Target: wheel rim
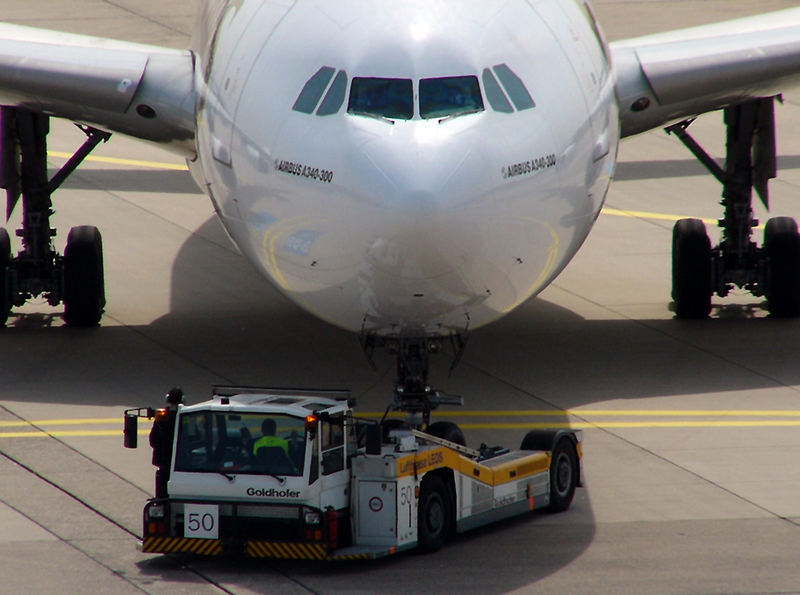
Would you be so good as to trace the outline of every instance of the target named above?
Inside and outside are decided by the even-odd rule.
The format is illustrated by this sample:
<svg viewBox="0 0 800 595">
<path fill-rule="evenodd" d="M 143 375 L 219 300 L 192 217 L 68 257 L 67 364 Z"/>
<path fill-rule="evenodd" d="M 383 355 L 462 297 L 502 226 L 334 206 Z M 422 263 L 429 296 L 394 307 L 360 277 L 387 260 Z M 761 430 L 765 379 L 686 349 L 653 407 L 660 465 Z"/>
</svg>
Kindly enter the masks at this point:
<svg viewBox="0 0 800 595">
<path fill-rule="evenodd" d="M 429 533 L 433 536 L 437 535 L 442 531 L 444 524 L 444 508 L 441 500 L 437 494 L 431 497 L 425 516 L 425 523 Z"/>
<path fill-rule="evenodd" d="M 566 496 L 569 492 L 572 482 L 572 466 L 570 458 L 567 454 L 562 452 L 558 456 L 556 463 L 555 483 L 556 491 L 560 496 Z"/>
</svg>

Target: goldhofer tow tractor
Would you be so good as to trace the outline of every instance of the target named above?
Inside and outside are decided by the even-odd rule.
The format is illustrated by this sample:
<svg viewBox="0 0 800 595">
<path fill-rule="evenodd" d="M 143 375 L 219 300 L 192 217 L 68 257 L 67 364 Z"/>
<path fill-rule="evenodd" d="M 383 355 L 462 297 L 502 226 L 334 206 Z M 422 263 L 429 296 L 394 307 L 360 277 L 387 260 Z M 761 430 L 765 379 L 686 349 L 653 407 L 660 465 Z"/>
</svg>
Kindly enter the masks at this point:
<svg viewBox="0 0 800 595">
<path fill-rule="evenodd" d="M 581 478 L 581 432 L 568 430 L 532 431 L 525 437 L 519 451 L 498 447 L 466 448 L 461 430 L 453 423 L 440 421 L 425 426 L 425 433 L 395 419 L 384 422 L 356 419 L 348 392 L 227 387 L 216 387 L 213 399 L 193 406 L 182 405 L 180 392 L 170 391 L 167 409 L 133 409 L 125 412 L 125 446 L 136 447 L 138 417 L 155 418 L 150 440 L 154 450 L 153 463 L 158 466 L 155 497 L 144 506 L 141 552 L 187 552 L 206 555 L 240 553 L 259 558 L 325 559 L 334 560 L 377 558 L 415 547 L 427 552 L 439 549 L 452 531 L 460 532 L 537 509 L 567 510 Z"/>
</svg>

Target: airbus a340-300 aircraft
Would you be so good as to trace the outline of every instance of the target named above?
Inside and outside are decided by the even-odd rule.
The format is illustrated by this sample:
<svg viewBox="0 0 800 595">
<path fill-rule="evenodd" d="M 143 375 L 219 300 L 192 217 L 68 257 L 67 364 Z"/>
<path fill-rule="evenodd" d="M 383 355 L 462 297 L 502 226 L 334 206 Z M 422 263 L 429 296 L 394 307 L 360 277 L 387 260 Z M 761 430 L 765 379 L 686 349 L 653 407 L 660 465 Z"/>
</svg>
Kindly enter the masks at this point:
<svg viewBox="0 0 800 595">
<path fill-rule="evenodd" d="M 448 336 L 461 349 L 466 332 L 501 317 L 545 288 L 573 257 L 598 217 L 613 173 L 619 138 L 667 125 L 723 184 L 723 240 L 712 248 L 702 221 L 687 219 L 675 224 L 672 293 L 679 317 L 707 317 L 712 298 L 737 286 L 765 296 L 773 316 L 800 316 L 800 237 L 794 220 L 780 216 L 767 222 L 763 247 L 753 242 L 752 188 L 767 202 L 767 180 L 775 176 L 774 97 L 800 81 L 800 9 L 606 45 L 589 4 L 580 0 L 404 0 L 401 10 L 387 0 L 206 0 L 189 50 L 181 51 L 0 24 L 0 103 L 2 107 L 0 185 L 8 191 L 8 215 L 22 199 L 21 250 L 14 256 L 7 231 L 0 232 L 0 320 L 5 323 L 11 308 L 36 295 L 64 305 L 67 324 L 81 326 L 98 324 L 105 304 L 101 236 L 95 227 L 72 228 L 62 257 L 52 248 L 51 194 L 97 144 L 114 131 L 160 144 L 185 156 L 195 181 L 208 193 L 224 226 L 244 255 L 291 300 L 331 323 L 360 333 L 366 350 L 387 342 L 397 351 L 399 375 L 395 398 L 400 407 L 427 409 L 437 396 L 427 385 L 427 356 Z M 67 118 L 82 125 L 88 141 L 53 179 L 47 178 L 46 145 L 49 117 Z M 686 131 L 697 114 L 725 108 L 727 162 L 721 169 Z"/>
</svg>

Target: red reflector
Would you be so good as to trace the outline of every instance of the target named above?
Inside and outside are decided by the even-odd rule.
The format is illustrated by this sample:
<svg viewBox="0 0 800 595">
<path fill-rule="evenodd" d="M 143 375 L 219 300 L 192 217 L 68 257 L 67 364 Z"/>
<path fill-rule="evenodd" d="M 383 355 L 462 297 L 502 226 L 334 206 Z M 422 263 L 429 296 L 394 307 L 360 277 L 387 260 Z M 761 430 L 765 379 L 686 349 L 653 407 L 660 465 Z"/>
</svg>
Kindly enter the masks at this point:
<svg viewBox="0 0 800 595">
<path fill-rule="evenodd" d="M 152 522 L 148 523 L 148 535 L 152 535 L 156 534 L 157 528 L 157 527 L 155 522 Z"/>
<path fill-rule="evenodd" d="M 162 522 L 158 524 L 158 530 L 159 534 L 166 534 L 167 532 L 167 528 L 166 523 Z"/>
<path fill-rule="evenodd" d="M 335 550 L 338 546 L 338 512 L 331 506 L 325 510 L 325 522 L 328 535 L 328 546 L 330 550 Z"/>
<path fill-rule="evenodd" d="M 311 529 L 307 529 L 306 532 L 306 539 L 307 541 L 311 541 L 313 538 L 313 532 Z"/>
<path fill-rule="evenodd" d="M 322 541 L 322 531 L 320 530 L 316 530 L 314 533 L 314 540 L 317 541 Z"/>
</svg>

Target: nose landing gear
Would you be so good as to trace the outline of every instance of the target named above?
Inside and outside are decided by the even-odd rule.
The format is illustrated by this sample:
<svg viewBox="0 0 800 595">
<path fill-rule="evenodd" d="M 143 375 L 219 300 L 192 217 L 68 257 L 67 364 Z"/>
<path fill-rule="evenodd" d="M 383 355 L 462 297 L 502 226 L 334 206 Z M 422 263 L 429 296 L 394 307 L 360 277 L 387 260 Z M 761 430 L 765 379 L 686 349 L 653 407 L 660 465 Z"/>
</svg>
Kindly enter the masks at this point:
<svg viewBox="0 0 800 595">
<path fill-rule="evenodd" d="M 718 223 L 722 230 L 722 239 L 719 245 L 712 247 L 703 222 L 697 219 L 682 219 L 673 228 L 672 294 L 677 318 L 706 318 L 711 310 L 711 295 L 726 297 L 734 287 L 746 290 L 757 296 L 766 296 L 769 313 L 777 317 L 800 317 L 800 236 L 796 222 L 790 217 L 773 217 L 766 223 L 763 246 L 759 247 L 752 239 L 752 231 L 758 224 L 752 209 L 752 189 L 756 190 L 765 206 L 769 209 L 768 180 L 776 177 L 774 97 L 747 102 L 724 109 L 724 117 L 727 133 L 725 168 L 720 167 L 686 131 L 693 119 L 667 127 L 666 132 L 675 134 L 723 185 L 722 201 L 724 216 Z"/>
<path fill-rule="evenodd" d="M 111 134 L 87 127 L 79 127 L 89 137 L 76 153 L 52 179 L 48 181 L 46 137 L 49 132 L 49 117 L 29 110 L 5 107 L 0 109 L 0 186 L 7 192 L 7 219 L 11 216 L 21 196 L 23 210 L 22 227 L 16 232 L 22 243 L 22 250 L 14 257 L 8 232 L 0 227 L 0 326 L 5 326 L 12 307 L 22 305 L 29 299 L 42 296 L 53 306 L 63 303 L 65 308 L 64 320 L 68 326 L 90 327 L 99 324 L 105 304 L 102 240 L 97 227 L 81 226 L 71 228 L 63 257 L 54 249 L 52 239 L 56 233 L 49 223 L 53 213 L 51 195 L 99 143 L 107 141 Z"/>
<path fill-rule="evenodd" d="M 372 334 L 362 334 L 362 345 L 370 362 L 375 346 L 383 346 L 396 357 L 397 377 L 395 381 L 392 400 L 387 410 L 406 412 L 406 424 L 413 429 L 424 429 L 434 435 L 463 445 L 464 439 L 460 429 L 451 422 L 438 422 L 430 424 L 431 411 L 442 405 L 463 405 L 463 397 L 455 395 L 449 395 L 432 388 L 428 382 L 429 362 L 430 355 L 442 351 L 442 337 L 415 336 L 385 337 Z M 459 362 L 466 344 L 465 334 L 453 333 L 450 338 L 454 351 L 454 359 L 451 369 Z"/>
</svg>

